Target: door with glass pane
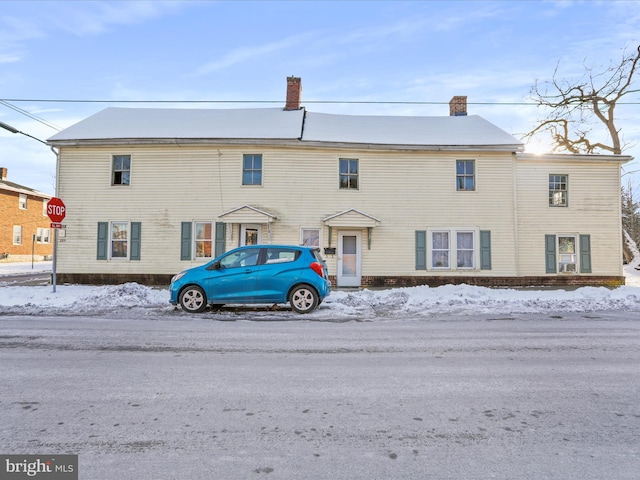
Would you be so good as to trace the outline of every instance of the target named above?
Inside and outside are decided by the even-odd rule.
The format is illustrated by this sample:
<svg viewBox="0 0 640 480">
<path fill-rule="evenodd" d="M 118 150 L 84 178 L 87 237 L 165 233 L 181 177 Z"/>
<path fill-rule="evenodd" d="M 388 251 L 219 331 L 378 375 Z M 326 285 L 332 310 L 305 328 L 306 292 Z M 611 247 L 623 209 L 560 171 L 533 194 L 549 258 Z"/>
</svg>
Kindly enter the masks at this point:
<svg viewBox="0 0 640 480">
<path fill-rule="evenodd" d="M 262 243 L 261 229 L 261 225 L 257 224 L 242 224 L 241 228 L 240 241 L 240 246 L 251 245 L 258 245 Z"/>
<path fill-rule="evenodd" d="M 343 231 L 338 233 L 338 248 L 337 285 L 340 287 L 359 287 L 361 284 L 361 232 L 357 231 Z"/>
</svg>

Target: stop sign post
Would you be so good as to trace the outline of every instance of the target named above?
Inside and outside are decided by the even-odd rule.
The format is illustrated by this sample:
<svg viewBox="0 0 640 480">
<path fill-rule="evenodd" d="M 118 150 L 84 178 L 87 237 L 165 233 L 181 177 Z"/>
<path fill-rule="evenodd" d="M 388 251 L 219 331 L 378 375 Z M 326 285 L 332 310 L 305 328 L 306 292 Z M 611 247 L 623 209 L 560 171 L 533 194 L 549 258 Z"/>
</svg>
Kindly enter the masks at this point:
<svg viewBox="0 0 640 480">
<path fill-rule="evenodd" d="M 47 202 L 47 214 L 51 222 L 50 226 L 54 229 L 54 241 L 52 273 L 53 293 L 56 293 L 57 277 L 56 267 L 57 259 L 57 251 L 58 229 L 64 228 L 61 222 L 62 222 L 66 215 L 66 207 L 61 198 L 53 197 Z"/>
<path fill-rule="evenodd" d="M 51 228 L 63 228 L 62 223 L 61 223 L 65 217 L 66 213 L 66 207 L 62 199 L 56 197 L 52 197 L 47 204 L 47 214 L 52 223 L 51 224 Z"/>
</svg>

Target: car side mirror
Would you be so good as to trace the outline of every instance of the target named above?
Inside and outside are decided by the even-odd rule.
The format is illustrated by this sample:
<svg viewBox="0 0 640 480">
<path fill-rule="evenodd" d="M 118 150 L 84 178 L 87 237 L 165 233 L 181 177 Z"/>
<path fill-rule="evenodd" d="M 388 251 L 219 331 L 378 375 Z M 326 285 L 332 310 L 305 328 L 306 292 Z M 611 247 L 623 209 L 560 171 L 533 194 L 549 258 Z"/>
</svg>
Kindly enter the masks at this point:
<svg viewBox="0 0 640 480">
<path fill-rule="evenodd" d="M 207 267 L 207 270 L 217 270 L 221 269 L 221 265 L 220 261 L 216 261 Z"/>
</svg>

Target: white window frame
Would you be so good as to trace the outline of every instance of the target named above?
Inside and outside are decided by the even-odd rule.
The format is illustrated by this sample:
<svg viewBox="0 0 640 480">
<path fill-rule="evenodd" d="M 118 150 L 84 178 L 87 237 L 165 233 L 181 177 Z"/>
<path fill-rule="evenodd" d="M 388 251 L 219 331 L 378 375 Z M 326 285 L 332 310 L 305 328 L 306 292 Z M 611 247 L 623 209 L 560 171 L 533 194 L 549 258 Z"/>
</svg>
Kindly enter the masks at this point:
<svg viewBox="0 0 640 480">
<path fill-rule="evenodd" d="M 130 255 L 131 239 L 131 222 L 127 221 L 110 221 L 109 224 L 109 245 L 108 258 L 111 260 L 129 260 Z M 121 224 L 126 225 L 126 239 L 123 241 L 126 242 L 126 256 L 114 256 L 114 242 L 124 242 L 120 239 L 114 239 L 114 225 Z"/>
<path fill-rule="evenodd" d="M 48 200 L 44 199 L 43 200 L 43 209 L 42 214 L 45 218 L 46 217 L 48 216 L 47 211 L 47 206 Z"/>
<path fill-rule="evenodd" d="M 468 158 L 457 158 L 455 161 L 455 188 L 457 192 L 476 192 L 478 187 L 477 183 L 478 179 L 477 174 L 477 163 L 476 159 Z M 472 163 L 473 167 L 473 173 L 469 175 L 466 171 L 462 173 L 458 173 L 458 162 L 468 162 Z M 466 188 L 466 181 L 460 188 L 459 179 L 461 178 L 465 179 L 469 177 L 473 178 L 473 188 L 470 189 Z"/>
<path fill-rule="evenodd" d="M 321 228 L 301 227 L 300 232 L 300 245 L 321 248 Z M 308 243 L 309 236 L 308 238 L 308 232 L 315 232 L 316 234 L 315 236 L 311 233 L 311 239 L 317 238 L 317 244 Z"/>
<path fill-rule="evenodd" d="M 469 228 L 436 227 L 427 229 L 427 267 L 429 270 L 442 271 L 473 271 L 478 269 L 479 261 L 479 229 L 474 227 Z M 435 266 L 433 263 L 433 255 L 434 251 L 433 244 L 433 233 L 448 233 L 448 249 L 437 249 L 435 250 L 447 251 L 449 256 L 449 266 Z M 458 233 L 469 233 L 473 235 L 472 246 L 472 266 L 468 267 L 462 266 L 458 266 Z"/>
<path fill-rule="evenodd" d="M 451 270 L 451 262 L 452 256 L 451 251 L 451 231 L 447 229 L 433 229 L 429 230 L 427 243 L 428 247 L 428 260 L 429 268 L 435 270 Z M 434 245 L 433 238 L 433 234 L 447 234 L 447 248 L 442 248 L 434 249 L 433 246 Z M 448 255 L 447 260 L 447 265 L 433 265 L 433 256 L 434 252 L 447 252 Z"/>
<path fill-rule="evenodd" d="M 47 244 L 51 243 L 50 240 L 51 236 L 50 231 L 50 229 L 46 228 L 37 228 L 37 231 L 36 242 L 40 244 Z"/>
<path fill-rule="evenodd" d="M 553 207 L 566 208 L 568 207 L 569 174 L 549 174 L 549 207 Z M 561 180 L 557 180 L 554 178 L 553 182 L 555 186 L 556 185 L 564 183 L 565 189 L 555 188 L 551 189 L 551 177 L 564 177 L 564 182 Z M 557 193 L 563 198 L 563 202 L 557 202 L 555 199 Z"/>
<path fill-rule="evenodd" d="M 131 186 L 131 177 L 133 158 L 131 154 L 111 154 L 111 176 L 110 183 L 112 187 L 127 187 Z M 116 169 L 115 166 L 116 157 L 129 157 L 129 169 Z M 115 176 L 116 172 L 120 172 L 121 175 L 120 179 L 120 183 L 115 183 Z M 125 171 L 128 175 L 126 184 L 124 181 L 125 176 Z"/>
<path fill-rule="evenodd" d="M 215 257 L 215 222 L 209 221 L 193 221 L 193 252 L 194 260 L 201 259 L 211 259 Z M 210 225 L 211 234 L 211 238 L 198 238 L 198 225 Z M 198 243 L 206 244 L 208 242 L 210 246 L 210 256 L 200 255 L 198 249 Z"/>
<path fill-rule="evenodd" d="M 576 234 L 558 234 L 556 237 L 556 258 L 558 273 L 575 274 L 579 273 L 579 265 L 578 246 L 579 236 Z M 561 238 L 573 238 L 573 253 L 562 253 L 560 248 L 561 242 Z"/>
<path fill-rule="evenodd" d="M 13 228 L 13 245 L 22 245 L 22 226 L 20 225 L 14 225 Z"/>
<path fill-rule="evenodd" d="M 24 194 L 19 194 L 19 209 L 22 210 L 27 210 L 28 206 L 28 195 Z"/>
</svg>

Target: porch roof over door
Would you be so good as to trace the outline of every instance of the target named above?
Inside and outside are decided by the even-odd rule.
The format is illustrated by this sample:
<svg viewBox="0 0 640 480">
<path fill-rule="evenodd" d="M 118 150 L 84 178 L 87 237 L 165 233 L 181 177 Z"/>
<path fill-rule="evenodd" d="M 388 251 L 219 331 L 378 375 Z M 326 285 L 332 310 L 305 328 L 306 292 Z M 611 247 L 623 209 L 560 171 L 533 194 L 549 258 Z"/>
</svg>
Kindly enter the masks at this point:
<svg viewBox="0 0 640 480">
<path fill-rule="evenodd" d="M 352 208 L 326 217 L 322 220 L 327 226 L 334 227 L 345 227 L 366 228 L 377 227 L 382 222 L 374 216 L 356 209 Z"/>
<path fill-rule="evenodd" d="M 277 220 L 277 216 L 274 214 L 265 210 L 249 205 L 243 205 L 223 213 L 217 217 L 228 223 L 242 223 L 265 224 L 270 224 Z"/>
</svg>

